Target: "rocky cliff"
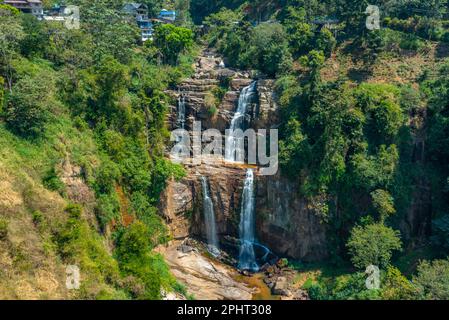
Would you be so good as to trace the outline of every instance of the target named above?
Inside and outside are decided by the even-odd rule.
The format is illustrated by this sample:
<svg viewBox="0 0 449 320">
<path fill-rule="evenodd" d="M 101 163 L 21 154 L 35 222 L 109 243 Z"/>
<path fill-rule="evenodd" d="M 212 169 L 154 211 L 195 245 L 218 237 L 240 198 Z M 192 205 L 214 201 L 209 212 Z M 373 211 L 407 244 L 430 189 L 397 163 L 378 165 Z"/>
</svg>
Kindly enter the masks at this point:
<svg viewBox="0 0 449 320">
<path fill-rule="evenodd" d="M 162 197 L 161 211 L 169 224 L 174 238 L 183 239 L 189 236 L 205 239 L 206 230 L 203 214 L 203 197 L 200 177 L 204 175 L 208 180 L 216 217 L 217 231 L 220 241 L 227 244 L 238 238 L 241 202 L 246 167 L 227 163 L 218 158 L 213 159 L 205 159 L 201 165 L 186 165 L 187 175 L 182 181 L 171 181 Z M 202 121 L 202 129 L 214 128 L 224 132 L 229 126 L 237 105 L 241 89 L 256 80 L 257 99 L 248 112 L 251 119 L 251 127 L 255 129 L 265 129 L 276 128 L 280 120 L 274 92 L 274 79 L 251 79 L 249 73 L 220 67 L 221 58 L 207 51 L 197 60 L 195 75 L 190 79 L 185 80 L 177 90 L 169 92 L 176 102 L 182 95 L 186 102 L 186 129 L 191 129 L 194 121 Z M 257 178 L 256 185 L 257 191 L 256 208 L 258 240 L 269 247 L 276 254 L 306 261 L 315 261 L 323 259 L 327 256 L 326 239 L 326 229 L 313 210 L 309 208 L 307 202 L 299 196 L 296 186 L 280 176 L 259 176 L 256 172 Z M 209 111 L 207 97 L 212 91 L 227 82 L 227 89 L 214 116 Z M 173 106 L 169 124 L 173 129 L 177 127 L 177 106 Z"/>
</svg>

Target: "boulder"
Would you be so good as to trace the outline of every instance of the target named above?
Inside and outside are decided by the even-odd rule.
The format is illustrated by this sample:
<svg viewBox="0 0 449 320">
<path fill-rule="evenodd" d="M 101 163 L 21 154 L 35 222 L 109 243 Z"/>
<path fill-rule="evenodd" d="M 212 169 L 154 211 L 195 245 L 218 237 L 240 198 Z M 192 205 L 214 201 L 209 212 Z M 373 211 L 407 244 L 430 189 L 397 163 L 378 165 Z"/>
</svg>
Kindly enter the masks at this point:
<svg viewBox="0 0 449 320">
<path fill-rule="evenodd" d="M 288 283 L 286 278 L 284 277 L 278 277 L 278 278 L 274 285 L 272 289 L 273 294 L 277 295 L 286 296 L 290 296 L 291 294 L 291 292 L 288 287 Z"/>
</svg>

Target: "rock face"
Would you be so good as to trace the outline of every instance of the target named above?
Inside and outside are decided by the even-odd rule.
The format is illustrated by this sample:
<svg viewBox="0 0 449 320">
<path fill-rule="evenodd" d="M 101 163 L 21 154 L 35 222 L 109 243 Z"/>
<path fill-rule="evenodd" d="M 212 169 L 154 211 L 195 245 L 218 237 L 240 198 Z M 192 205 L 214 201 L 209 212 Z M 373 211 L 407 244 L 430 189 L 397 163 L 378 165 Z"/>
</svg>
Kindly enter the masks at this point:
<svg viewBox="0 0 449 320">
<path fill-rule="evenodd" d="M 226 164 L 221 161 L 209 161 L 206 165 L 187 167 L 188 174 L 184 179 L 178 182 L 174 181 L 170 181 L 163 195 L 160 208 L 170 227 L 175 238 L 180 239 L 185 238 L 190 235 L 205 239 L 206 237 L 206 227 L 204 223 L 203 208 L 203 193 L 201 183 L 201 176 L 207 177 L 210 190 L 210 195 L 214 205 L 214 210 L 216 218 L 217 232 L 220 239 L 227 235 L 238 236 L 238 215 L 240 206 L 240 202 L 245 176 L 245 170 L 237 166 Z"/>
<path fill-rule="evenodd" d="M 277 128 L 280 122 L 279 115 L 278 104 L 276 103 L 275 86 L 275 80 L 269 79 L 262 79 L 257 81 L 257 85 L 256 88 L 258 96 L 258 103 L 252 118 L 253 120 L 253 127 L 257 129 L 266 129 Z"/>
<path fill-rule="evenodd" d="M 314 210 L 308 207 L 308 203 L 298 196 L 297 190 L 291 182 L 277 175 L 275 176 L 257 176 L 256 187 L 257 191 L 256 208 L 256 230 L 259 241 L 267 246 L 277 255 L 311 262 L 325 259 L 328 255 L 326 243 L 326 226 L 322 223 Z M 241 207 L 241 198 L 245 176 L 245 169 L 237 166 L 232 166 L 217 162 L 217 163 L 188 168 L 189 175 L 180 182 L 171 181 L 163 198 L 164 205 L 161 209 L 170 225 L 173 234 L 176 239 L 181 239 L 191 235 L 199 238 L 206 239 L 206 228 L 204 221 L 202 201 L 203 197 L 200 176 L 208 177 L 210 192 L 214 205 L 218 235 L 221 242 L 229 242 L 224 239 L 229 236 L 235 238 L 239 237 L 239 223 Z"/>
<path fill-rule="evenodd" d="M 257 184 L 257 227 L 259 240 L 273 250 L 278 255 L 309 262 L 317 261 L 325 259 L 328 255 L 326 239 L 326 225 L 320 221 L 319 215 L 308 204 L 306 200 L 299 196 L 298 189 L 295 184 L 282 177 L 279 174 L 275 176 L 270 176 L 258 177 Z"/>
<path fill-rule="evenodd" d="M 156 250 L 162 254 L 169 265 L 174 276 L 186 286 L 188 292 L 194 294 L 195 299 L 202 300 L 250 300 L 254 294 L 254 290 L 235 280 L 236 272 L 231 269 L 219 263 L 208 259 L 202 255 L 194 248 L 191 250 L 182 250 L 182 244 L 179 242 L 175 242 L 166 247 L 160 247 Z"/>
<path fill-rule="evenodd" d="M 201 176 L 207 177 L 214 206 L 217 233 L 221 243 L 237 243 L 231 239 L 239 238 L 239 227 L 242 191 L 247 167 L 223 162 L 220 158 L 210 158 L 199 165 L 186 165 L 188 176 L 179 182 L 171 181 L 162 197 L 160 210 L 169 224 L 175 239 L 184 239 L 190 235 L 206 240 L 206 227 L 203 213 Z M 320 222 L 314 211 L 308 208 L 308 204 L 301 198 L 293 184 L 277 175 L 266 177 L 258 176 L 256 185 L 257 191 L 256 208 L 258 240 L 269 247 L 276 254 L 306 261 L 316 261 L 327 257 L 326 242 L 326 228 Z M 201 121 L 203 130 L 212 128 L 224 133 L 229 126 L 236 109 L 241 90 L 253 82 L 248 73 L 219 67 L 221 59 L 210 52 L 205 51 L 197 61 L 195 75 L 181 84 L 178 91 L 168 92 L 177 100 L 181 94 L 186 100 L 186 129 L 192 129 L 194 120 Z M 275 79 L 258 79 L 256 85 L 257 96 L 254 103 L 248 110 L 251 120 L 251 127 L 255 129 L 268 129 L 277 128 L 280 120 L 275 93 Z M 208 109 L 207 98 L 216 87 L 223 86 L 224 82 L 228 88 L 215 115 L 211 116 Z M 170 124 L 174 130 L 177 126 L 177 109 L 174 105 Z"/>
<path fill-rule="evenodd" d="M 249 78 L 249 74 L 245 72 L 240 72 L 225 68 L 220 67 L 221 58 L 217 56 L 212 52 L 205 51 L 197 61 L 195 67 L 195 73 L 191 78 L 184 81 L 179 85 L 176 91 L 170 91 L 166 92 L 173 98 L 173 101 L 178 101 L 179 97 L 185 97 L 186 105 L 186 130 L 192 130 L 194 121 L 202 121 L 202 129 L 216 129 L 223 132 L 227 129 L 237 105 L 239 94 L 242 88 L 250 84 L 253 80 Z M 177 110 L 178 106 L 175 104 L 171 106 L 171 115 L 169 119 L 169 128 L 174 129 L 178 128 L 177 119 Z M 217 90 L 222 90 L 228 87 L 221 102 L 217 100 Z"/>
</svg>

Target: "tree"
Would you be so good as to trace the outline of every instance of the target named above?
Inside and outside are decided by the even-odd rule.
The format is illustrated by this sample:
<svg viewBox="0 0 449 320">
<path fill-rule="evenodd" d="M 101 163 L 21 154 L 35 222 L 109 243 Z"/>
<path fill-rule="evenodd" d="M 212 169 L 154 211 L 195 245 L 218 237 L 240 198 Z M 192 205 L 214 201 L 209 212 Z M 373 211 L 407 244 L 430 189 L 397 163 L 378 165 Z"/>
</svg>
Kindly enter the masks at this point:
<svg viewBox="0 0 449 320">
<path fill-rule="evenodd" d="M 137 277 L 137 284 L 144 287 L 143 291 L 138 294 L 135 298 L 142 299 L 148 299 L 153 300 L 160 299 L 161 276 L 155 267 L 157 260 L 151 253 L 152 248 L 149 240 L 151 236 L 147 226 L 141 222 L 136 221 L 120 234 L 117 241 L 117 246 L 116 253 L 122 273 L 126 276 L 132 276 Z"/>
<path fill-rule="evenodd" d="M 123 1 L 119 0 L 73 0 L 73 4 L 80 6 L 81 29 L 92 36 L 93 54 L 96 59 L 100 59 L 104 55 L 111 55 L 116 59 L 122 63 L 129 63 L 133 52 L 140 40 L 140 31 L 135 22 L 124 18 L 124 14 L 122 11 Z"/>
<path fill-rule="evenodd" d="M 40 76 L 35 78 L 27 76 L 17 82 L 13 88 L 13 92 L 10 96 L 5 112 L 5 118 L 9 128 L 14 132 L 25 137 L 37 137 L 43 133 L 46 125 L 50 118 L 50 110 L 52 102 L 49 88 L 51 88 L 50 81 L 44 74 L 40 74 Z"/>
<path fill-rule="evenodd" d="M 148 7 L 149 15 L 151 17 L 155 17 L 160 11 L 163 7 L 164 1 L 162 0 L 145 0 L 141 2 L 145 3 Z"/>
<path fill-rule="evenodd" d="M 420 298 L 428 300 L 449 300 L 449 259 L 444 260 L 423 261 L 418 265 L 417 274 L 413 279 L 413 283 L 417 285 Z"/>
<path fill-rule="evenodd" d="M 175 66 L 178 62 L 179 55 L 186 50 L 190 49 L 193 44 L 193 34 L 191 30 L 183 27 L 177 27 L 171 24 L 162 24 L 155 27 L 154 38 L 154 42 L 155 46 L 159 49 L 162 55 L 164 63 L 167 63 Z"/>
<path fill-rule="evenodd" d="M 330 57 L 336 45 L 336 40 L 331 32 L 326 28 L 322 28 L 320 32 L 315 41 L 315 45 L 314 47 L 318 50 L 320 50 L 324 53 L 326 57 Z"/>
<path fill-rule="evenodd" d="M 387 84 L 376 84 L 364 83 L 355 90 L 355 96 L 358 106 L 368 115 L 367 120 L 367 128 L 372 141 L 378 143 L 383 143 L 392 141 L 397 135 L 404 122 L 404 116 L 399 103 L 400 91 L 397 87 Z"/>
<path fill-rule="evenodd" d="M 300 170 L 303 165 L 301 156 L 303 153 L 305 148 L 303 146 L 306 139 L 303 134 L 301 128 L 301 124 L 298 120 L 294 119 L 289 119 L 285 132 L 286 138 L 280 142 L 280 163 L 283 168 L 292 176 L 297 176 Z"/>
<path fill-rule="evenodd" d="M 286 18 L 284 22 L 288 37 L 290 46 L 292 48 L 292 52 L 297 56 L 307 53 L 312 47 L 312 41 L 314 37 L 313 29 L 311 25 L 307 23 L 306 12 L 304 8 L 297 8 L 290 6 L 286 9 L 287 13 Z"/>
<path fill-rule="evenodd" d="M 1 115 L 3 108 L 4 92 L 4 87 L 5 83 L 4 78 L 0 76 L 0 115 Z"/>
<path fill-rule="evenodd" d="M 19 16 L 13 13 L 9 10 L 2 10 L 0 12 L 0 71 L 6 79 L 8 88 L 11 92 L 13 83 L 14 71 L 12 65 L 12 61 L 18 54 L 20 42 L 25 35 L 21 25 Z"/>
<path fill-rule="evenodd" d="M 382 223 L 390 216 L 396 213 L 396 211 L 394 207 L 394 199 L 387 191 L 379 189 L 371 193 L 372 201 L 374 207 L 377 211 L 379 215 L 380 219 Z"/>
<path fill-rule="evenodd" d="M 246 59 L 251 66 L 261 71 L 269 76 L 274 76 L 288 70 L 292 62 L 292 60 L 288 45 L 286 34 L 281 24 L 277 23 L 262 23 L 253 29 L 248 51 L 245 53 Z"/>
<path fill-rule="evenodd" d="M 441 248 L 447 252 L 449 252 L 449 214 L 447 214 L 443 216 L 436 219 L 432 222 L 432 232 L 433 234 L 431 238 L 433 244 Z"/>
<path fill-rule="evenodd" d="M 363 269 L 370 265 L 375 265 L 384 268 L 389 264 L 393 251 L 401 250 L 402 244 L 400 238 L 400 233 L 380 223 L 377 223 L 364 226 L 356 226 L 352 229 L 350 237 L 347 243 L 347 247 L 351 256 L 351 260 L 357 268 Z"/>
<path fill-rule="evenodd" d="M 382 282 L 382 290 L 381 295 L 383 300 L 412 300 L 417 298 L 417 294 L 418 290 L 416 286 L 403 275 L 402 274 L 399 269 L 388 265 L 386 273 Z"/>
<path fill-rule="evenodd" d="M 391 145 L 388 147 L 382 144 L 375 155 L 368 155 L 366 151 L 357 153 L 351 157 L 351 162 L 353 170 L 353 185 L 355 186 L 362 187 L 370 191 L 377 188 L 386 188 L 393 183 L 399 160 L 399 152 L 396 145 Z"/>
</svg>

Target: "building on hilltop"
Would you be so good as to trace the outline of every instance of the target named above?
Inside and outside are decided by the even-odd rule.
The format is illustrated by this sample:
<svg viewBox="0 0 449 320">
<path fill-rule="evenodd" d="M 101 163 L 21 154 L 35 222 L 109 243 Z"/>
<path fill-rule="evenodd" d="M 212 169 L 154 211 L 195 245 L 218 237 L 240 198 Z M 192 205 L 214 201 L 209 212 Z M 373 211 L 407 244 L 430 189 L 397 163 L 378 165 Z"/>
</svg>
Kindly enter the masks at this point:
<svg viewBox="0 0 449 320">
<path fill-rule="evenodd" d="M 149 18 L 148 11 L 148 6 L 144 4 L 136 3 L 128 3 L 123 6 L 123 12 L 135 18 L 135 20 L 141 31 L 141 40 L 144 42 L 152 39 L 153 35 L 153 25 Z"/>
<path fill-rule="evenodd" d="M 22 12 L 25 13 L 33 14 L 35 16 L 39 18 L 43 18 L 43 8 L 42 1 L 40 0 L 3 0 L 3 4 L 9 5 L 16 8 Z"/>
<path fill-rule="evenodd" d="M 171 11 L 164 9 L 162 10 L 161 10 L 158 16 L 158 20 L 159 19 L 164 21 L 173 22 L 176 20 L 176 11 Z"/>
<path fill-rule="evenodd" d="M 126 3 L 123 7 L 123 11 L 127 14 L 134 16 L 137 21 L 146 20 L 148 20 L 148 6 L 144 4 L 138 3 Z"/>
</svg>

